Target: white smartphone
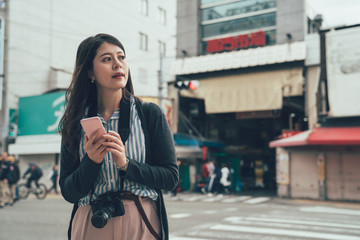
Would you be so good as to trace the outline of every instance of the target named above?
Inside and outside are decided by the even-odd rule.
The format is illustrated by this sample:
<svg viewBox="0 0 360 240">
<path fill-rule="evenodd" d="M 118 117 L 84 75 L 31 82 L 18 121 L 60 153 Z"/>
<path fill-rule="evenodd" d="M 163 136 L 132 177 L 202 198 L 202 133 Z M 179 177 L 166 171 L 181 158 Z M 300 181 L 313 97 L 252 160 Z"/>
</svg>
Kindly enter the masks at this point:
<svg viewBox="0 0 360 240">
<path fill-rule="evenodd" d="M 93 134 L 99 129 L 101 129 L 97 134 L 96 141 L 98 141 L 106 132 L 99 117 L 95 116 L 95 117 L 86 118 L 81 120 L 80 122 L 85 132 L 88 136 L 89 137 Z"/>
</svg>

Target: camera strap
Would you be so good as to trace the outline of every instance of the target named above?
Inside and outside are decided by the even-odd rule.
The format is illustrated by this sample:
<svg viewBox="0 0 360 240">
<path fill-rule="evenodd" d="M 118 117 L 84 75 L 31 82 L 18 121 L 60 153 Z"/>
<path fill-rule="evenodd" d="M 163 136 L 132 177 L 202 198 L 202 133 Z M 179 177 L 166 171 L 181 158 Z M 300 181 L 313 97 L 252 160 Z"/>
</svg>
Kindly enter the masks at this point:
<svg viewBox="0 0 360 240">
<path fill-rule="evenodd" d="M 150 222 L 140 201 L 140 197 L 131 193 L 132 192 L 125 191 L 127 192 L 123 192 L 122 197 L 122 198 L 126 200 L 133 200 L 138 210 L 140 215 L 146 226 L 150 232 L 156 239 L 160 240 L 162 239 L 158 233 L 157 233 L 153 227 Z"/>
<path fill-rule="evenodd" d="M 118 132 L 120 136 L 123 143 L 125 144 L 129 136 L 130 130 L 129 131 L 130 125 L 130 102 L 127 100 L 123 98 L 122 98 L 120 102 L 120 113 L 118 127 Z"/>
<path fill-rule="evenodd" d="M 155 231 L 148 218 L 143 208 L 139 198 L 141 198 L 139 196 L 135 195 L 128 191 L 124 191 L 124 176 L 123 178 L 120 174 L 120 194 L 122 199 L 130 200 L 134 201 L 135 204 L 138 210 L 140 215 L 150 232 L 155 238 L 160 240 L 161 238 L 159 234 Z"/>
<path fill-rule="evenodd" d="M 120 180 L 120 193 L 122 194 L 124 191 L 124 177 L 123 177 L 120 175 L 119 174 Z"/>
</svg>

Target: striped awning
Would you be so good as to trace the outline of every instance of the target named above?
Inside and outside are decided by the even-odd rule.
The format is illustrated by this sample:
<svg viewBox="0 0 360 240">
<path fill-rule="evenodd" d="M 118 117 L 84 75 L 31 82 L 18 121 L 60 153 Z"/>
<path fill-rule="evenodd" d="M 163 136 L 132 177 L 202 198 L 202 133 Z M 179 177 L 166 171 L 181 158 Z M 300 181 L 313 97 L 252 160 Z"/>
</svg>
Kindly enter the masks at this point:
<svg viewBox="0 0 360 240">
<path fill-rule="evenodd" d="M 306 43 L 304 42 L 295 42 L 270 46 L 256 48 L 236 51 L 206 55 L 194 57 L 176 59 L 172 66 L 171 72 L 175 75 L 182 75 L 193 74 L 217 71 L 235 69 L 266 65 L 304 60 L 306 57 Z"/>
</svg>

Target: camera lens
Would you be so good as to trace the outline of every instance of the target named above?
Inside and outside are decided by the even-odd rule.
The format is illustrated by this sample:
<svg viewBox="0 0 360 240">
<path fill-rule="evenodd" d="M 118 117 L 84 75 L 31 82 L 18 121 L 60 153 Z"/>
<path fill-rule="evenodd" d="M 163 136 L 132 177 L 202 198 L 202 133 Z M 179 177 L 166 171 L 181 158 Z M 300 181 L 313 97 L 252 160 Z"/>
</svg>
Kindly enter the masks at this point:
<svg viewBox="0 0 360 240">
<path fill-rule="evenodd" d="M 113 215 L 114 211 L 114 208 L 109 206 L 101 209 L 95 213 L 94 214 L 91 219 L 92 225 L 97 228 L 103 228 L 107 223 Z"/>
</svg>

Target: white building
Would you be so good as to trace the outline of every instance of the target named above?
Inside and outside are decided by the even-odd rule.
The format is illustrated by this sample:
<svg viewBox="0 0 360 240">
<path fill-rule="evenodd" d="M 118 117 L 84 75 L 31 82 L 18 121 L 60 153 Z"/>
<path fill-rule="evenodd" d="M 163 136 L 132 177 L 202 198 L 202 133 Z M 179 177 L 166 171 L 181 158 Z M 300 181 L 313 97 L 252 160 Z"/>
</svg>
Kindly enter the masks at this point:
<svg viewBox="0 0 360 240">
<path fill-rule="evenodd" d="M 107 0 L 7 0 L 0 6 L 1 28 L 2 32 L 5 37 L 3 54 L 5 78 L 0 86 L 2 90 L 2 102 L 0 116 L 2 149 L 4 150 L 9 127 L 9 113 L 11 109 L 18 110 L 19 98 L 40 95 L 55 89 L 64 89 L 69 86 L 75 61 L 77 47 L 81 41 L 90 36 L 99 33 L 108 33 L 118 38 L 124 45 L 131 72 L 136 96 L 151 97 L 166 96 L 165 92 L 159 92 L 159 78 L 165 82 L 172 78 L 167 70 L 171 60 L 175 58 L 176 28 L 176 0 L 119 0 L 115 1 Z M 39 160 L 45 169 L 50 169 L 54 161 L 54 156 L 58 156 L 60 149 L 60 137 L 55 134 L 34 134 L 24 135 L 19 134 L 15 144 L 9 145 L 9 153 L 18 155 L 23 162 Z M 159 77 L 160 68 L 163 74 Z"/>
</svg>

